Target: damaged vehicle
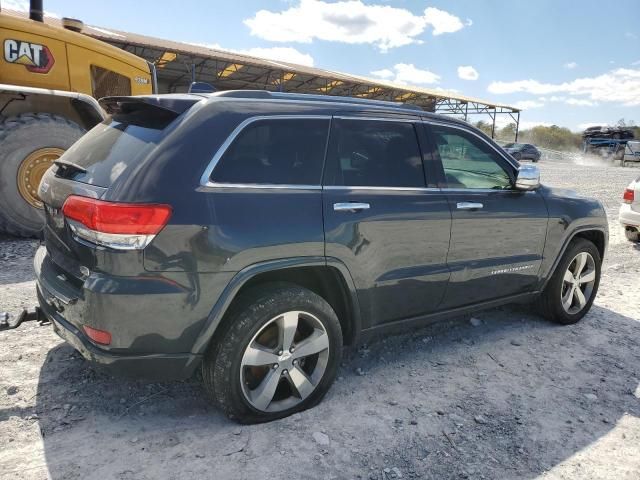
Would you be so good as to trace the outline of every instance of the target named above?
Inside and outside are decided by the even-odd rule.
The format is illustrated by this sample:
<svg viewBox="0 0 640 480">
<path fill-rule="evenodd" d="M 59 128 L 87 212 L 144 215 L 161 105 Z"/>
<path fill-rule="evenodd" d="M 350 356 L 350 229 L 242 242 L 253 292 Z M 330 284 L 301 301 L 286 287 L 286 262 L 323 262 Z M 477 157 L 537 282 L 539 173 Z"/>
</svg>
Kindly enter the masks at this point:
<svg viewBox="0 0 640 480">
<path fill-rule="evenodd" d="M 210 94 L 183 94 L 104 98 L 101 103 L 110 116 L 79 140 L 47 170 L 38 189 L 46 214 L 45 240 L 34 259 L 41 315 L 51 320 L 54 330 L 89 360 L 129 374 L 168 378 L 188 378 L 200 367 L 207 394 L 231 418 L 248 423 L 274 420 L 316 405 L 328 391 L 336 375 L 343 347 L 372 335 L 413 329 L 434 321 L 512 302 L 535 303 L 546 318 L 561 324 L 577 323 L 589 310 L 596 296 L 608 237 L 607 219 L 599 201 L 540 185 L 538 168 L 521 165 L 487 136 L 462 121 L 429 113 L 410 105 L 362 99 L 255 91 L 227 91 Z"/>
</svg>

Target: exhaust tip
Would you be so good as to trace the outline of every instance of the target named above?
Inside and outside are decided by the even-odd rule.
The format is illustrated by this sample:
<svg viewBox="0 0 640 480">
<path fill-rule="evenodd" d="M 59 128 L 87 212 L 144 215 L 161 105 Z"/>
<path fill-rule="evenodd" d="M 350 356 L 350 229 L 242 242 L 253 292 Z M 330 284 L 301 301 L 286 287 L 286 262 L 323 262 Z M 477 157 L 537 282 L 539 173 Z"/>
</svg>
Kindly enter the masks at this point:
<svg viewBox="0 0 640 480">
<path fill-rule="evenodd" d="M 62 20 L 62 24 L 63 28 L 76 32 L 81 33 L 82 29 L 83 29 L 84 25 L 82 21 L 78 19 L 63 17 Z"/>
</svg>

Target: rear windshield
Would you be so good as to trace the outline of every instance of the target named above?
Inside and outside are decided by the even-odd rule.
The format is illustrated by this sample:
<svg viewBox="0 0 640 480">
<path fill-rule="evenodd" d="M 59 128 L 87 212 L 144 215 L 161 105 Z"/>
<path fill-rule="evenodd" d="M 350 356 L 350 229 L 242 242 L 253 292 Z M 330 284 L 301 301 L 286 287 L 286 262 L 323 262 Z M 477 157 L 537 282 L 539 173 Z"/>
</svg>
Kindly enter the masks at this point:
<svg viewBox="0 0 640 480">
<path fill-rule="evenodd" d="M 68 172 L 61 168 L 57 170 L 56 174 L 84 183 L 106 187 L 110 186 L 118 177 L 141 161 L 155 147 L 162 137 L 162 132 L 167 123 L 163 122 L 144 123 L 137 121 L 130 115 L 123 115 L 110 118 L 94 127 L 69 149 L 59 160 L 82 167 L 86 172 L 76 169 Z"/>
</svg>

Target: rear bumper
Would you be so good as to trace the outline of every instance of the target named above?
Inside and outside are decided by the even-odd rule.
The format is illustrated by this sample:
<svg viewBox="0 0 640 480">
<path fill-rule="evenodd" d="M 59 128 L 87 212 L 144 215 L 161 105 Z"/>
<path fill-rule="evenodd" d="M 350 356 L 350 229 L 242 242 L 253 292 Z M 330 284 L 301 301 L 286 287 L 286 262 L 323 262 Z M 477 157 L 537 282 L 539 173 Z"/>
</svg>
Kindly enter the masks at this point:
<svg viewBox="0 0 640 480">
<path fill-rule="evenodd" d="M 106 315 L 100 316 L 100 312 L 109 312 L 112 305 L 105 300 L 106 295 L 86 290 L 80 291 L 59 280 L 51 270 L 50 263 L 45 248 L 40 248 L 36 254 L 34 262 L 37 296 L 42 313 L 51 321 L 55 332 L 80 353 L 85 358 L 93 363 L 107 367 L 110 371 L 138 377 L 167 380 L 189 378 L 201 362 L 202 356 L 191 353 L 162 353 L 136 352 L 126 348 L 106 349 L 92 342 L 85 334 L 81 326 L 85 324 L 115 332 L 118 328 L 123 329 L 124 325 L 115 323 Z M 126 304 L 132 300 L 129 296 L 123 296 L 119 299 Z M 95 308 L 102 303 L 103 309 Z M 166 308 L 163 304 L 158 307 Z"/>
<path fill-rule="evenodd" d="M 201 361 L 201 357 L 193 354 L 150 354 L 136 355 L 116 354 L 104 351 L 90 341 L 84 333 L 65 320 L 63 316 L 58 312 L 46 301 L 38 285 L 37 292 L 41 310 L 51 322 L 55 333 L 68 343 L 86 359 L 109 370 L 114 373 L 135 377 L 141 377 L 159 380 L 172 380 L 183 379 L 191 377 Z"/>
<path fill-rule="evenodd" d="M 619 211 L 619 221 L 623 226 L 627 226 L 640 227 L 640 211 L 636 211 L 632 209 L 630 204 L 622 204 Z"/>
</svg>

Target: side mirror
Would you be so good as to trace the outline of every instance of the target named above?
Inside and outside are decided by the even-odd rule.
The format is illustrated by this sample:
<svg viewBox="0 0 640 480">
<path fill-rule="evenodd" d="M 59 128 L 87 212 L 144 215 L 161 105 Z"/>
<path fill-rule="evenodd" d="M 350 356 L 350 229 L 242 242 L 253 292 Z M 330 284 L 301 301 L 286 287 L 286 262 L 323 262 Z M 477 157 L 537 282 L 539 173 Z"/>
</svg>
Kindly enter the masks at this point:
<svg viewBox="0 0 640 480">
<path fill-rule="evenodd" d="M 529 165 L 521 165 L 518 172 L 515 184 L 515 189 L 527 191 L 530 190 L 534 190 L 540 186 L 540 174 L 539 170 L 537 166 Z"/>
</svg>

